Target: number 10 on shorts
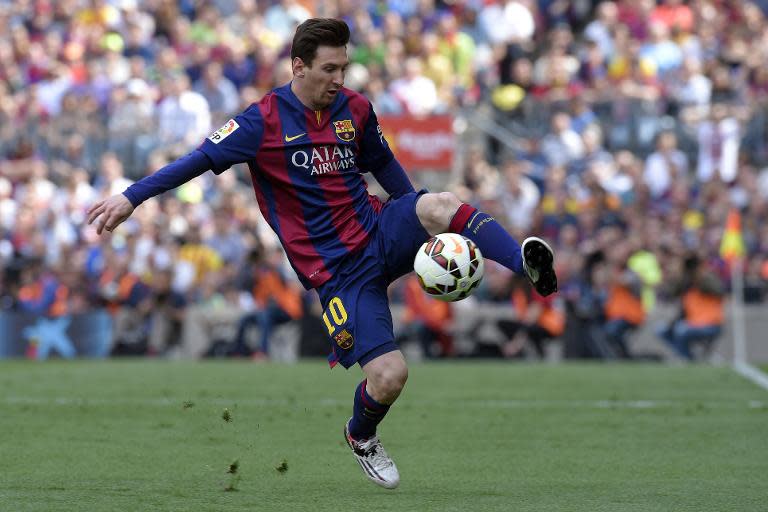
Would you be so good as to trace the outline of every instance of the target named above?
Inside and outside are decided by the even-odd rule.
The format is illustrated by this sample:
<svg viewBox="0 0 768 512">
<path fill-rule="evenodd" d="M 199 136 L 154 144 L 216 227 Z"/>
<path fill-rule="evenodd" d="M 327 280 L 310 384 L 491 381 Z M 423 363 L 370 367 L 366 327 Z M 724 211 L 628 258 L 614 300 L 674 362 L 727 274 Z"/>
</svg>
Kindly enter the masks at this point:
<svg viewBox="0 0 768 512">
<path fill-rule="evenodd" d="M 348 320 L 348 315 L 344 306 L 340 298 L 338 297 L 333 297 L 330 301 L 327 308 L 323 313 L 322 317 L 330 335 L 333 335 L 337 327 L 341 326 Z"/>
</svg>

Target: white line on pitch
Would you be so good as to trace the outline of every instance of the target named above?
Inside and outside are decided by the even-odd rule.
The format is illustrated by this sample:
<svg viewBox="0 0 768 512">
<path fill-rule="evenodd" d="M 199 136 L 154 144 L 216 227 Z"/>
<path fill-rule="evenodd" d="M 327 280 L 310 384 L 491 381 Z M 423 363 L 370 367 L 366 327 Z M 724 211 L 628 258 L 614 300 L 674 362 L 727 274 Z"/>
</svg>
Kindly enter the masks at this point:
<svg viewBox="0 0 768 512">
<path fill-rule="evenodd" d="M 405 399 L 400 406 L 435 407 L 447 406 L 454 407 L 502 409 L 524 408 L 533 409 L 656 409 L 692 406 L 701 406 L 709 408 L 759 408 L 768 407 L 768 401 L 751 400 L 740 402 L 718 401 L 622 400 L 517 400 L 513 399 L 503 400 L 462 400 L 439 403 Z M 303 408 L 330 407 L 347 407 L 350 401 L 330 398 L 311 401 L 303 401 L 280 398 L 254 398 L 242 400 L 236 399 L 212 398 L 195 399 L 194 397 L 172 398 L 168 397 L 139 399 L 114 399 L 108 398 L 7 396 L 0 398 L 0 403 L 11 405 L 97 406 L 120 406 L 133 405 L 138 406 L 181 407 L 188 400 L 196 405 L 264 407 L 275 406 Z"/>
<path fill-rule="evenodd" d="M 768 375 L 756 368 L 746 363 L 735 363 L 733 367 L 736 372 L 748 379 L 757 385 L 767 390 L 768 390 Z"/>
</svg>

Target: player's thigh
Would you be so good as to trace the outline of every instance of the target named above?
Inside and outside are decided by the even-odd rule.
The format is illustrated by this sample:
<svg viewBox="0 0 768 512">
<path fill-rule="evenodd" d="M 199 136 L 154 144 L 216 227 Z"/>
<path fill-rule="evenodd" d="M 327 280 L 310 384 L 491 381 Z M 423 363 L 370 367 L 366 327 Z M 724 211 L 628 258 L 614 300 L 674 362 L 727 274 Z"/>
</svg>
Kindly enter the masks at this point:
<svg viewBox="0 0 768 512">
<path fill-rule="evenodd" d="M 332 288 L 324 288 L 319 291 L 323 308 L 322 319 L 331 343 L 332 353 L 329 359 L 332 365 L 339 361 L 346 369 L 357 363 L 365 364 L 380 355 L 398 349 L 394 343 L 393 324 L 386 290 L 388 282 L 381 276 L 369 277 L 363 274 Z"/>
<path fill-rule="evenodd" d="M 413 270 L 413 261 L 419 248 L 430 236 L 422 224 L 416 212 L 417 202 L 426 195 L 425 191 L 407 194 L 397 199 L 389 201 L 384 207 L 380 215 L 374 243 L 368 248 L 375 251 L 386 269 L 387 278 L 390 282 Z"/>
</svg>

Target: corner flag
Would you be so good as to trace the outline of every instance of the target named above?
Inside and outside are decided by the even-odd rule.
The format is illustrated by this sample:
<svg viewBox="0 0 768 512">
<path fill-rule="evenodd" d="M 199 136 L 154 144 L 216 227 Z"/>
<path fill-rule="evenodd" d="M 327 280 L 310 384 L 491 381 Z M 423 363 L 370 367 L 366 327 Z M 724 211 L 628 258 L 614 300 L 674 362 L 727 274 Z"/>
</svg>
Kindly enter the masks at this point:
<svg viewBox="0 0 768 512">
<path fill-rule="evenodd" d="M 720 254 L 723 259 L 729 263 L 738 258 L 742 258 L 745 254 L 745 246 L 741 230 L 741 221 L 740 212 L 736 209 L 731 209 L 728 214 L 724 233 L 721 241 L 720 250 Z"/>
</svg>

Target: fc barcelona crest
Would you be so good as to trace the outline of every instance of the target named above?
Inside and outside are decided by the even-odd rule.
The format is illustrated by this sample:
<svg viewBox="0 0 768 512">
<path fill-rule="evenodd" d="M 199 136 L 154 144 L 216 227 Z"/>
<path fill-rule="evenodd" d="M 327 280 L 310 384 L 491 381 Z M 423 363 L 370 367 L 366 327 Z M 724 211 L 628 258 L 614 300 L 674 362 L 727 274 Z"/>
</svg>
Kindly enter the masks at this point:
<svg viewBox="0 0 768 512">
<path fill-rule="evenodd" d="M 348 119 L 335 121 L 333 123 L 337 137 L 341 140 L 347 142 L 352 141 L 355 137 L 355 129 L 353 124 L 351 120 Z"/>
<path fill-rule="evenodd" d="M 354 342 L 353 336 L 344 328 L 341 332 L 337 333 L 334 337 L 337 344 L 341 349 L 346 350 L 350 349 Z"/>
</svg>

